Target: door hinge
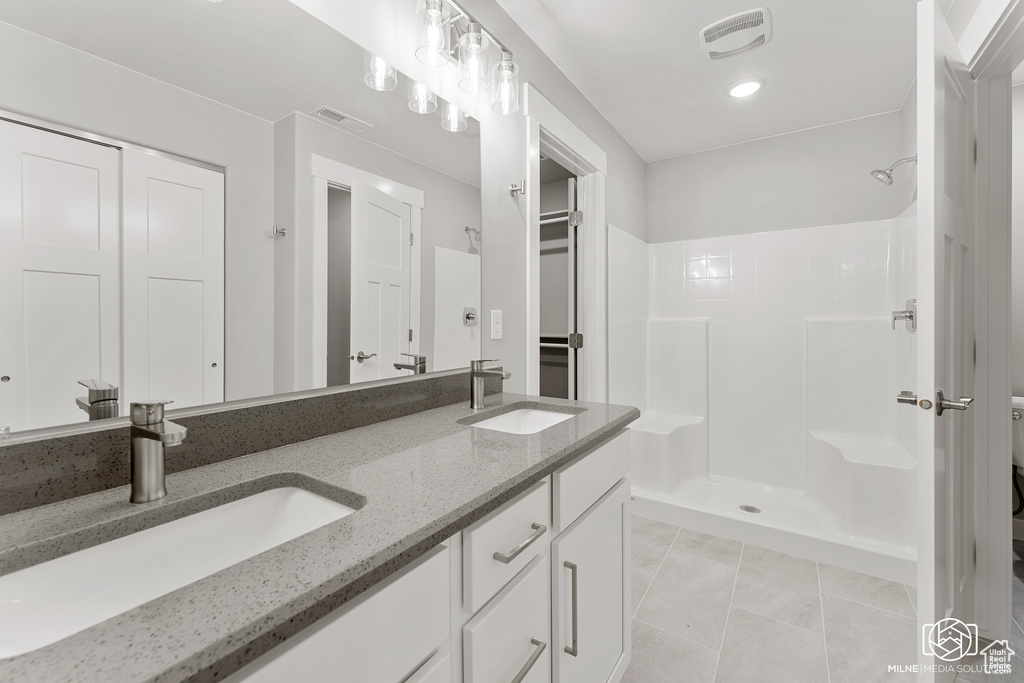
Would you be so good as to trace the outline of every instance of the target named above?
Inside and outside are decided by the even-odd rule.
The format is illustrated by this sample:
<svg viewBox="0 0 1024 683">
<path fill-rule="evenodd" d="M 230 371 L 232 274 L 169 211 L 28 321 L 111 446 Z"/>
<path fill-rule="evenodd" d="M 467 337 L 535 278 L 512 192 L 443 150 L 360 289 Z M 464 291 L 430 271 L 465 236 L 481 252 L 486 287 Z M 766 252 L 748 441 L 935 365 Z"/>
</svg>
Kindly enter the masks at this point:
<svg viewBox="0 0 1024 683">
<path fill-rule="evenodd" d="M 414 245 L 414 234 L 412 233 L 410 233 L 410 239 L 409 243 L 411 247 L 412 246 Z"/>
<path fill-rule="evenodd" d="M 572 211 L 574 212 L 569 212 L 568 216 L 569 226 L 574 227 L 581 226 L 583 223 L 583 211 Z"/>
<path fill-rule="evenodd" d="M 569 347 L 575 349 L 583 349 L 583 333 L 569 333 Z"/>
<path fill-rule="evenodd" d="M 413 329 L 410 328 L 408 332 L 408 339 L 411 343 L 413 340 Z"/>
</svg>

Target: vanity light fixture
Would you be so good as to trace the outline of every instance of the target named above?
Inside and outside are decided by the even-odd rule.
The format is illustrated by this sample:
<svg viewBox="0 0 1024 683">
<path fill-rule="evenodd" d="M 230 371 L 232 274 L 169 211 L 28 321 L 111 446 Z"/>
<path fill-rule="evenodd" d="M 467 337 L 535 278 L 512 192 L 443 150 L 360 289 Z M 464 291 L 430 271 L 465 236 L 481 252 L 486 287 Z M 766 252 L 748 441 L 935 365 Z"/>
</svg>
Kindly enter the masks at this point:
<svg viewBox="0 0 1024 683">
<path fill-rule="evenodd" d="M 519 110 L 519 68 L 512 58 L 512 53 L 503 50 L 501 59 L 492 70 L 491 86 L 492 92 L 492 108 L 495 112 L 505 115 L 511 115 Z"/>
<path fill-rule="evenodd" d="M 409 107 L 413 112 L 421 114 L 429 114 L 434 112 L 437 108 L 437 100 L 436 95 L 429 90 L 424 84 L 414 81 L 409 81 Z"/>
<path fill-rule="evenodd" d="M 468 124 L 465 113 L 459 109 L 457 105 L 453 103 L 445 103 L 444 119 L 441 124 L 443 129 L 450 132 L 461 132 L 466 130 Z"/>
<path fill-rule="evenodd" d="M 756 78 L 748 78 L 740 81 L 732 85 L 729 90 L 729 94 L 735 98 L 744 98 L 754 94 L 761 89 L 764 84 L 763 80 Z"/>
<path fill-rule="evenodd" d="M 419 61 L 429 66 L 442 66 L 450 61 L 450 49 L 451 15 L 450 8 L 446 0 L 417 0 L 418 42 L 415 54 Z"/>
<path fill-rule="evenodd" d="M 442 66 L 457 55 L 459 65 L 459 88 L 472 94 L 484 93 L 490 86 L 492 93 L 492 110 L 502 114 L 513 114 L 519 110 L 519 68 L 509 50 L 454 0 L 416 0 L 418 31 L 416 58 L 431 66 Z M 491 69 L 489 57 L 491 43 L 498 48 L 501 55 L 500 61 Z"/>
<path fill-rule="evenodd" d="M 396 69 L 381 58 L 371 53 L 365 53 L 364 60 L 364 82 L 372 89 L 378 91 L 389 91 L 395 88 L 398 82 Z"/>
<path fill-rule="evenodd" d="M 467 31 L 459 38 L 459 69 L 460 75 L 459 86 L 461 90 L 473 94 L 479 94 L 487 90 L 489 86 L 488 79 L 488 50 L 489 42 L 483 33 L 480 24 L 474 21 L 470 21 L 467 26 Z"/>
</svg>

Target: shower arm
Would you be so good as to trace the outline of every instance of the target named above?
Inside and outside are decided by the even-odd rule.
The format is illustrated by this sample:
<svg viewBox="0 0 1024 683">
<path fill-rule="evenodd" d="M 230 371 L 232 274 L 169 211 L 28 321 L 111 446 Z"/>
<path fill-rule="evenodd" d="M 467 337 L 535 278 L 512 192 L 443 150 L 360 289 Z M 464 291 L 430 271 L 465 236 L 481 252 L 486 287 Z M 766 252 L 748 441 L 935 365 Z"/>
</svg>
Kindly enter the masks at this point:
<svg viewBox="0 0 1024 683">
<path fill-rule="evenodd" d="M 896 162 L 886 170 L 891 173 L 895 168 L 903 164 L 917 161 L 917 155 L 901 159 Z"/>
</svg>

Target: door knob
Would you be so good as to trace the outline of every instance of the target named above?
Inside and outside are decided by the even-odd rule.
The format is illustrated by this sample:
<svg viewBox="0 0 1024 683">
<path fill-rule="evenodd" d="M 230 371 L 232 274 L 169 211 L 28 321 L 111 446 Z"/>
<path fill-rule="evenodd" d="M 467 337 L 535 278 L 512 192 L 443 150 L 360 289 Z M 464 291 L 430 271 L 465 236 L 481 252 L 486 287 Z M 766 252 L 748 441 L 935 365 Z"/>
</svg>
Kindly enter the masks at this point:
<svg viewBox="0 0 1024 683">
<path fill-rule="evenodd" d="M 356 360 L 361 363 L 370 358 L 377 356 L 378 354 L 374 353 L 367 355 L 363 351 L 359 351 L 357 355 Z"/>
<path fill-rule="evenodd" d="M 936 414 L 941 416 L 945 410 L 954 410 L 965 411 L 975 399 L 970 397 L 962 397 L 958 400 L 946 399 L 941 389 L 937 391 Z"/>
</svg>

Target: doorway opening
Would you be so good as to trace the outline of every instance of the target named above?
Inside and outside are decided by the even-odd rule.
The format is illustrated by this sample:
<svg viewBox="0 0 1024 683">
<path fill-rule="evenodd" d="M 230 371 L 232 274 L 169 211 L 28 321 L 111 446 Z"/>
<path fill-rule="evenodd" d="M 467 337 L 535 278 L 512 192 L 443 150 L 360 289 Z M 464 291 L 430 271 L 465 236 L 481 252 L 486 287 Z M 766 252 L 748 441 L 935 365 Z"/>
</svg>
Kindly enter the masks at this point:
<svg viewBox="0 0 1024 683">
<path fill-rule="evenodd" d="M 540 154 L 540 347 L 539 360 L 540 396 L 573 399 L 578 398 L 577 361 L 579 332 L 577 310 L 578 283 L 577 276 L 579 266 L 577 254 L 578 238 L 575 220 L 577 201 L 577 182 L 575 174 L 550 157 Z"/>
<path fill-rule="evenodd" d="M 328 185 L 327 218 L 328 229 L 327 238 L 328 257 L 327 290 L 327 386 L 348 385 L 350 380 L 351 302 L 351 255 L 352 198 L 350 189 L 337 186 Z"/>
</svg>

